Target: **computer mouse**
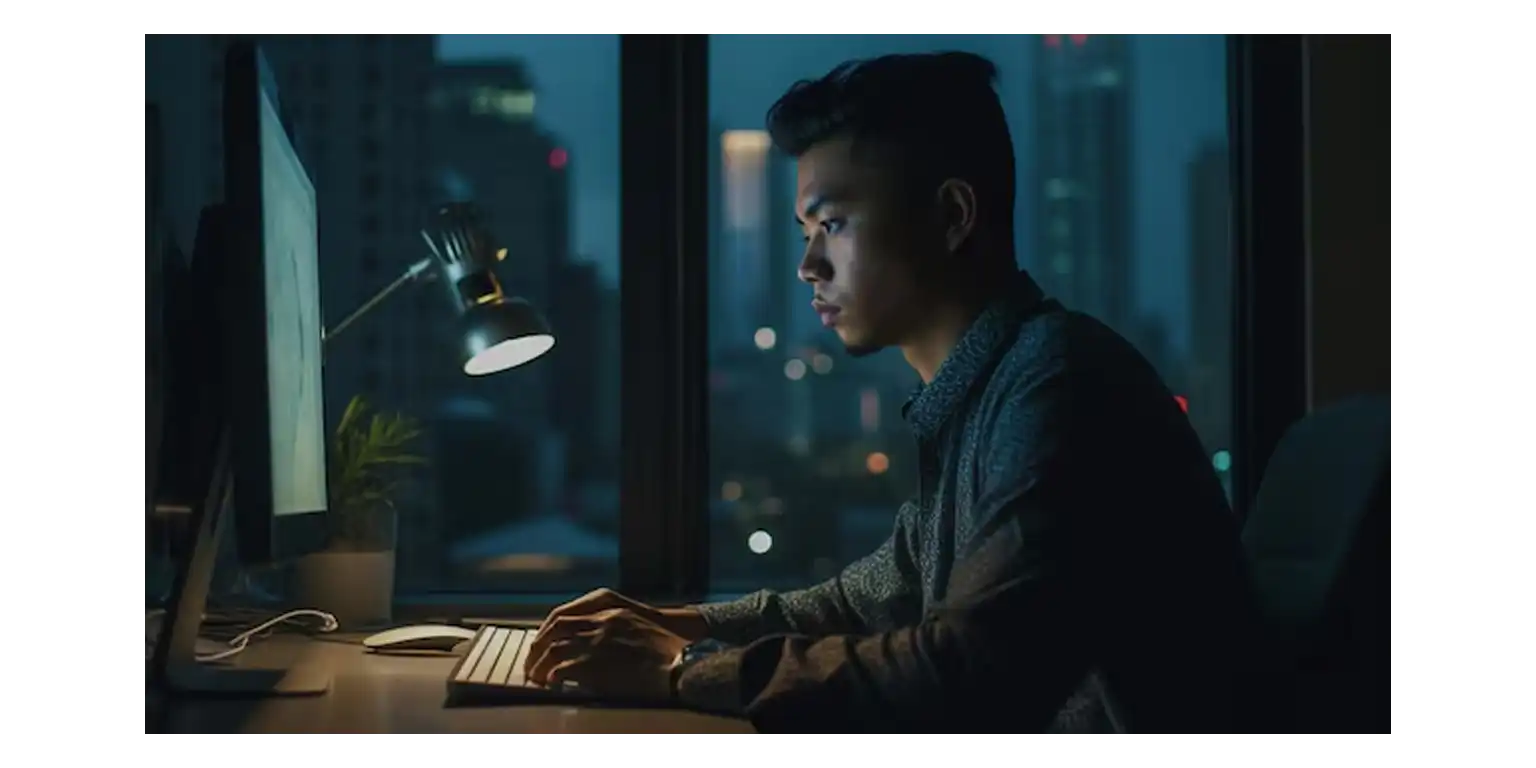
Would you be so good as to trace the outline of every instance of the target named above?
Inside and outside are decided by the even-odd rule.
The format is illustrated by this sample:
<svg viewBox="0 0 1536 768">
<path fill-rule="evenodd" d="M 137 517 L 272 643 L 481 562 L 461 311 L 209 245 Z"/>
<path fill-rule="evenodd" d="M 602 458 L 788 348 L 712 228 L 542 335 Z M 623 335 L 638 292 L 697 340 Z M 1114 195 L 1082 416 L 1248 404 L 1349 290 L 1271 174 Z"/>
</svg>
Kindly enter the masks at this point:
<svg viewBox="0 0 1536 768">
<path fill-rule="evenodd" d="M 473 638 L 477 630 L 458 626 L 429 624 L 399 627 L 379 632 L 368 637 L 363 640 L 364 647 L 373 651 L 386 651 L 427 650 L 450 651 L 460 643 Z"/>
</svg>

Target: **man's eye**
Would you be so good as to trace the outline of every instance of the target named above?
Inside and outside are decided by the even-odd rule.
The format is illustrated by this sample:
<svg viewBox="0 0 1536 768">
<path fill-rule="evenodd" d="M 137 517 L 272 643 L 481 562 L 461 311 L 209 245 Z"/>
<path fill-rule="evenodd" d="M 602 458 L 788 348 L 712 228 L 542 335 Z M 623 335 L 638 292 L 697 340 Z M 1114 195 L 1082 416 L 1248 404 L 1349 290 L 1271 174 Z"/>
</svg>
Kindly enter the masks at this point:
<svg viewBox="0 0 1536 768">
<path fill-rule="evenodd" d="M 840 231 L 844 225 L 844 220 L 835 218 L 824 220 L 821 224 L 822 229 L 829 234 L 835 234 Z"/>
</svg>

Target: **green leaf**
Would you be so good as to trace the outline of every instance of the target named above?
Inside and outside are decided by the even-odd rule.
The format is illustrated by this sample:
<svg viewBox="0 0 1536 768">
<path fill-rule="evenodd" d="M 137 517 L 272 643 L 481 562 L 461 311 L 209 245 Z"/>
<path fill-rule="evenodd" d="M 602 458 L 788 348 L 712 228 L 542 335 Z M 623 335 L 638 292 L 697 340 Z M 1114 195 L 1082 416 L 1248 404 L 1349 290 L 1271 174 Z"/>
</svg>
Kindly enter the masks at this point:
<svg viewBox="0 0 1536 768">
<path fill-rule="evenodd" d="M 428 465 L 427 459 L 409 450 L 424 433 L 416 420 L 401 413 L 381 413 L 373 411 L 362 395 L 352 397 L 339 421 L 332 439 L 328 478 L 333 535 L 344 538 L 367 537 L 381 525 L 376 519 L 381 511 L 396 512 L 396 499 L 406 480 L 409 467 Z"/>
</svg>

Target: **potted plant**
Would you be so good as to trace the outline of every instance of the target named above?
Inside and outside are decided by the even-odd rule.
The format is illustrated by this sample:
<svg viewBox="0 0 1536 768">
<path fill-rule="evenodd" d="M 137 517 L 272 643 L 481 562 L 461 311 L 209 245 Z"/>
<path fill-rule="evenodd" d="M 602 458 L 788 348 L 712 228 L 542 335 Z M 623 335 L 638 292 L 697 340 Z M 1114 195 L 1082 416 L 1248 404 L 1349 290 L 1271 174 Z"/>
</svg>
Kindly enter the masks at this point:
<svg viewBox="0 0 1536 768">
<path fill-rule="evenodd" d="M 397 498 L 413 465 L 425 465 L 426 459 L 411 452 L 412 445 L 422 433 L 414 419 L 399 413 L 385 414 L 374 412 L 361 394 L 351 399 L 334 431 L 328 454 L 328 483 L 327 540 L 325 549 L 300 559 L 297 570 L 297 590 L 300 603 L 333 613 L 344 626 L 369 626 L 390 622 L 394 582 L 397 515 Z"/>
</svg>

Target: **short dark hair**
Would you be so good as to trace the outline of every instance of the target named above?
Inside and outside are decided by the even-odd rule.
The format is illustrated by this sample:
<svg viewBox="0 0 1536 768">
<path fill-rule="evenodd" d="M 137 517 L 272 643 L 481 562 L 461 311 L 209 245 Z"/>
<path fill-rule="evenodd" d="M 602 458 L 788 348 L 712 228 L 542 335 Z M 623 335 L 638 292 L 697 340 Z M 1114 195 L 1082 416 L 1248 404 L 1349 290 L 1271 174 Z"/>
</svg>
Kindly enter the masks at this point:
<svg viewBox="0 0 1536 768">
<path fill-rule="evenodd" d="M 985 57 L 961 51 L 920 54 L 898 54 L 846 62 L 819 79 L 798 81 L 767 111 L 767 128 L 775 147 L 796 158 L 824 140 L 847 137 L 857 144 L 869 139 L 895 148 L 915 175 L 912 184 L 936 186 L 947 178 L 962 178 L 975 188 L 981 205 L 981 223 L 1005 238 L 1001 244 L 1011 256 L 1015 191 L 1015 159 L 1006 117 L 995 88 L 997 66 Z"/>
</svg>

